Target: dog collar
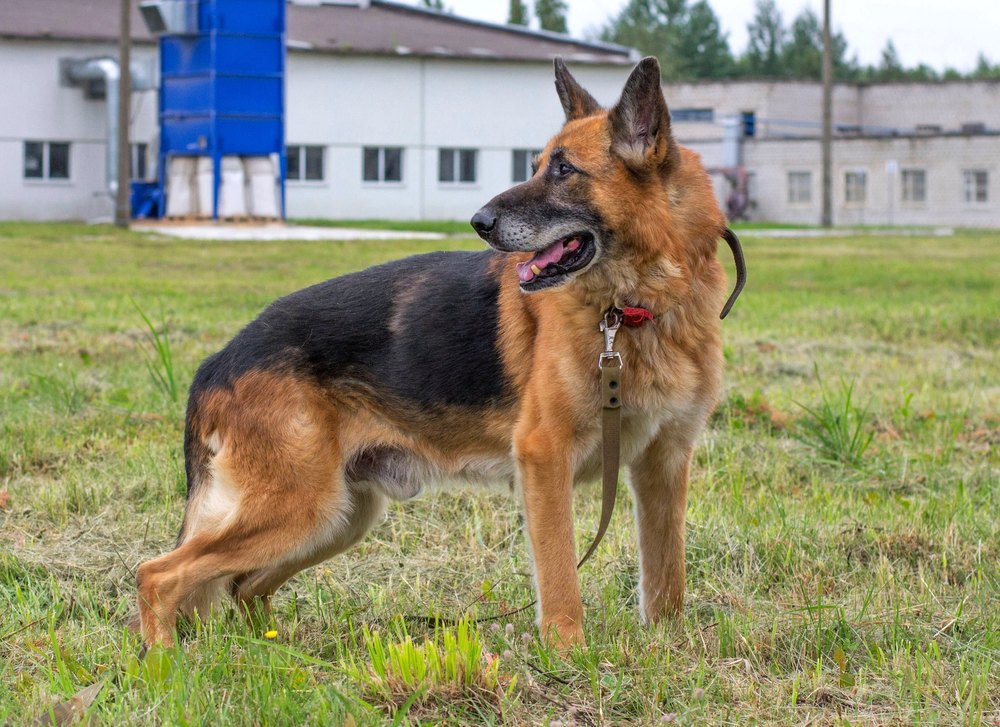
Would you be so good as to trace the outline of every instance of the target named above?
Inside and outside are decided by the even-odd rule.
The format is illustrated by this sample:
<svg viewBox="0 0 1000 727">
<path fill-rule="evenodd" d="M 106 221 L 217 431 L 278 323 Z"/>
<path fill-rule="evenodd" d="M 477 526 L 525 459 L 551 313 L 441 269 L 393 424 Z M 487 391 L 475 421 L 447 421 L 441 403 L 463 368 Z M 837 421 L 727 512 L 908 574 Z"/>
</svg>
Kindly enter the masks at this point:
<svg viewBox="0 0 1000 727">
<path fill-rule="evenodd" d="M 608 324 L 615 322 L 630 327 L 640 327 L 648 321 L 652 321 L 654 317 L 651 311 L 645 308 L 624 306 L 620 308 L 616 306 L 611 306 L 604 315 L 604 319 Z"/>
</svg>

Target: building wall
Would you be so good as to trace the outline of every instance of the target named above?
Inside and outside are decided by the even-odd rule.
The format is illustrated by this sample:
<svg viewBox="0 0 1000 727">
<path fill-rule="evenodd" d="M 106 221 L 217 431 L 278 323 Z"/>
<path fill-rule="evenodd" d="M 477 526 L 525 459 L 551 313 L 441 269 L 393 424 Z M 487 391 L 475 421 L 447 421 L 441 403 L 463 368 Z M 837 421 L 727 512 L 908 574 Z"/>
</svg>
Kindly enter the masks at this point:
<svg viewBox="0 0 1000 727">
<path fill-rule="evenodd" d="M 920 125 L 940 125 L 944 131 L 958 131 L 963 123 L 979 122 L 995 130 L 1000 128 L 1000 80 L 926 83 L 835 84 L 833 94 L 834 124 L 889 129 L 911 130 Z M 666 84 L 663 88 L 670 109 L 693 108 L 712 108 L 717 119 L 753 110 L 758 118 L 758 136 L 817 135 L 822 119 L 822 85 L 815 82 L 793 81 L 732 81 L 726 82 Z M 718 137 L 721 133 L 718 124 L 678 123 L 675 130 L 680 138 L 695 140 Z"/>
<path fill-rule="evenodd" d="M 847 225 L 898 224 L 1000 227 L 1000 136 L 931 137 L 839 139 L 833 145 L 834 223 Z M 744 151 L 745 162 L 752 175 L 751 199 L 756 203 L 751 215 L 757 219 L 817 224 L 821 213 L 821 173 L 819 144 L 815 141 L 756 140 L 747 142 Z M 903 200 L 902 172 L 907 169 L 923 169 L 926 175 L 926 202 L 908 202 Z M 988 198 L 986 202 L 965 201 L 964 170 L 985 170 L 988 174 Z M 810 202 L 789 203 L 788 198 L 788 172 L 809 172 L 811 176 Z M 862 169 L 867 177 L 865 202 L 845 202 L 845 174 Z"/>
<path fill-rule="evenodd" d="M 0 66 L 5 76 L 17 81 L 4 83 L 4 114 L 0 114 L 0 219 L 91 219 L 111 216 L 114 204 L 106 192 L 105 161 L 107 119 L 104 100 L 86 100 L 82 89 L 59 86 L 59 58 L 86 58 L 115 55 L 114 46 L 100 44 L 0 41 Z M 70 142 L 70 178 L 66 180 L 24 179 L 24 144 L 26 140 Z M 134 94 L 132 136 L 134 141 L 152 142 L 156 128 L 156 92 Z M 135 59 L 149 62 L 155 55 L 154 48 L 136 47 L 134 53 Z"/>
<path fill-rule="evenodd" d="M 288 216 L 298 217 L 466 219 L 493 196 L 512 185 L 512 150 L 540 148 L 562 126 L 563 114 L 554 87 L 552 66 L 548 63 L 510 63 L 446 59 L 348 57 L 290 53 L 287 92 L 287 143 L 325 146 L 325 179 L 321 182 L 296 181 L 288 183 Z M 404 147 L 403 180 L 398 183 L 367 183 L 362 180 L 362 151 L 365 146 Z M 438 182 L 438 152 L 440 148 L 469 148 L 478 150 L 477 181 L 469 185 Z M 613 104 L 630 69 L 626 67 L 576 67 L 573 73 L 602 103 Z"/>
<path fill-rule="evenodd" d="M 287 143 L 317 145 L 325 149 L 323 181 L 288 183 L 288 212 L 290 217 L 466 219 L 489 198 L 512 185 L 511 150 L 540 148 L 564 120 L 554 89 L 551 64 L 400 57 L 348 57 L 291 51 L 287 84 Z M 58 59 L 115 55 L 111 44 L 0 40 L 0 67 L 19 82 L 5 85 L 5 107 L 18 112 L 0 115 L 0 219 L 91 219 L 111 216 L 112 204 L 105 187 L 106 102 L 86 99 L 81 89 L 59 86 Z M 1000 227 L 1000 135 L 839 138 L 835 141 L 835 221 L 842 224 L 939 224 Z M 773 120 L 819 122 L 820 86 L 813 83 L 732 82 L 670 85 L 664 88 L 670 108 L 711 108 L 716 119 L 752 110 L 758 118 L 757 137 L 742 142 L 743 161 L 751 173 L 752 217 L 787 222 L 816 223 L 820 217 L 819 144 L 815 138 L 787 139 L 789 131 L 809 135 L 815 128 L 778 127 Z M 835 90 L 836 123 L 904 127 L 935 123 L 953 132 L 964 122 L 982 121 L 990 128 L 1000 125 L 1000 81 L 839 87 Z M 70 142 L 70 179 L 36 180 L 23 178 L 25 140 Z M 678 140 L 700 153 L 706 166 L 721 166 L 725 158 L 721 124 L 674 122 Z M 403 181 L 396 183 L 362 182 L 362 149 L 366 146 L 403 147 Z M 478 149 L 477 181 L 468 185 L 438 183 L 438 151 L 441 147 Z M 630 68 L 609 66 L 576 66 L 572 71 L 603 105 L 614 104 Z M 156 146 L 156 92 L 134 94 L 132 140 Z M 903 203 L 901 171 L 907 167 L 927 169 L 927 202 Z M 989 197 L 986 203 L 965 203 L 962 171 L 975 168 L 989 172 Z M 844 172 L 864 168 L 868 182 L 865 203 L 844 203 Z M 811 193 L 809 202 L 788 203 L 788 172 L 810 171 Z M 135 47 L 135 59 L 155 64 L 155 47 Z M 716 193 L 723 200 L 729 191 L 721 177 L 716 177 Z"/>
</svg>

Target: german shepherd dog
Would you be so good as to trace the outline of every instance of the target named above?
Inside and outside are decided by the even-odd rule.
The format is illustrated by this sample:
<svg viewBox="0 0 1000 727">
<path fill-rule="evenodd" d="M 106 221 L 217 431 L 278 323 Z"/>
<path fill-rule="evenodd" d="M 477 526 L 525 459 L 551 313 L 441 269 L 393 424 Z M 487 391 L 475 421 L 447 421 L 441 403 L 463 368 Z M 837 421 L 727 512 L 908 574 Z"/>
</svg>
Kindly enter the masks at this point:
<svg viewBox="0 0 1000 727">
<path fill-rule="evenodd" d="M 621 461 L 629 467 L 638 534 L 641 616 L 651 623 L 680 611 L 685 585 L 685 509 L 691 451 L 719 396 L 723 364 L 719 319 L 727 282 L 715 250 L 727 226 L 698 155 L 675 143 L 656 59 L 646 58 L 631 72 L 617 105 L 605 111 L 556 60 L 556 87 L 567 122 L 536 159 L 533 177 L 488 201 L 471 223 L 491 249 L 478 252 L 436 252 L 391 262 L 321 283 L 279 299 L 199 367 L 191 386 L 184 441 L 188 489 L 185 515 L 175 550 L 140 566 L 137 577 L 141 631 L 147 644 L 172 642 L 177 614 L 198 611 L 202 615 L 226 591 L 243 607 L 268 598 L 291 576 L 353 546 L 383 514 L 387 501 L 414 498 L 426 483 L 445 480 L 514 482 L 522 497 L 533 559 L 540 633 L 557 645 L 583 642 L 583 611 L 576 567 L 571 495 L 576 482 L 597 480 L 601 471 L 599 357 L 605 346 L 597 326 L 611 306 L 641 306 L 653 314 L 646 326 L 622 330 L 616 346 L 625 363 L 621 408 Z"/>
</svg>

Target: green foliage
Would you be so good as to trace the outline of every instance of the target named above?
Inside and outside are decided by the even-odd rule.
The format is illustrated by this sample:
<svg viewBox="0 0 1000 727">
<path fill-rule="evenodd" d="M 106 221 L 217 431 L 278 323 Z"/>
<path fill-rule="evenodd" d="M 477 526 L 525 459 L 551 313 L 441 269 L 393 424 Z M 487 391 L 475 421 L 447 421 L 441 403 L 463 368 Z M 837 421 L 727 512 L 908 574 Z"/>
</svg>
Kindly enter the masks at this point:
<svg viewBox="0 0 1000 727">
<path fill-rule="evenodd" d="M 529 15 L 528 8 L 524 0 L 510 0 L 507 24 L 526 26 L 529 24 Z"/>
<path fill-rule="evenodd" d="M 165 317 L 161 306 L 161 322 L 159 330 L 133 299 L 133 305 L 146 326 L 146 338 L 148 345 L 148 350 L 144 350 L 147 370 L 156 386 L 169 397 L 172 402 L 177 402 L 180 394 L 176 377 L 173 357 Z"/>
<path fill-rule="evenodd" d="M 486 655 L 480 634 L 468 620 L 463 620 L 454 628 L 441 628 L 436 630 L 433 638 L 424 638 L 422 643 L 415 643 L 400 620 L 395 623 L 392 636 L 385 637 L 363 625 L 362 635 L 365 652 L 360 659 L 353 656 L 349 659 L 349 672 L 360 684 L 368 684 L 373 693 L 391 701 L 399 695 L 417 695 L 416 701 L 432 696 L 446 696 L 453 690 L 473 688 L 495 693 L 500 683 L 499 672 L 499 659 Z"/>
<path fill-rule="evenodd" d="M 1000 62 L 995 64 L 990 62 L 985 53 L 980 52 L 977 58 L 977 63 L 975 68 L 969 77 L 978 80 L 1000 80 Z"/>
<path fill-rule="evenodd" d="M 534 8 L 536 17 L 539 21 L 540 27 L 544 30 L 561 33 L 568 33 L 568 28 L 566 16 L 568 7 L 566 0 L 535 0 Z"/>
<path fill-rule="evenodd" d="M 832 391 L 827 388 L 820 376 L 818 366 L 814 366 L 815 377 L 819 387 L 820 401 L 819 405 L 809 406 L 796 402 L 808 415 L 799 425 L 796 437 L 816 451 L 820 459 L 824 461 L 858 467 L 862 464 L 862 460 L 874 437 L 868 406 L 857 406 L 854 394 L 855 381 L 840 380 L 839 391 Z"/>
<path fill-rule="evenodd" d="M 698 0 L 690 6 L 686 0 L 630 0 L 617 15 L 611 19 L 601 32 L 602 39 L 639 49 L 645 55 L 655 55 L 659 59 L 663 76 L 668 80 L 683 80 L 701 78 L 722 78 L 732 74 L 734 65 L 726 36 L 721 30 L 720 22 L 707 0 Z"/>
<path fill-rule="evenodd" d="M 823 35 L 822 20 L 809 8 L 805 8 L 793 21 L 787 41 L 782 51 L 783 59 L 782 75 L 792 78 L 801 79 L 822 80 Z M 834 78 L 838 80 L 851 80 L 859 73 L 857 60 L 848 60 L 847 55 L 848 47 L 847 40 L 841 32 L 835 32 L 831 34 Z"/>
<path fill-rule="evenodd" d="M 756 0 L 754 17 L 747 26 L 748 44 L 742 62 L 749 75 L 761 77 L 780 77 L 784 75 L 783 59 L 787 34 L 781 13 L 774 0 Z"/>
<path fill-rule="evenodd" d="M 657 56 L 666 81 L 750 77 L 820 80 L 822 71 L 822 21 L 811 8 L 805 7 L 787 27 L 774 0 L 755 0 L 755 14 L 748 26 L 748 46 L 736 59 L 709 0 L 628 0 L 619 12 L 610 18 L 599 32 L 600 39 L 636 48 L 643 54 Z M 900 59 L 893 43 L 889 40 L 877 65 L 861 66 L 856 55 L 849 55 L 849 43 L 842 31 L 834 30 L 831 34 L 834 78 L 839 81 L 867 81 L 989 79 L 1000 79 L 1000 64 L 994 64 L 981 52 L 975 70 L 966 75 L 948 67 L 940 72 L 923 63 L 907 69 Z"/>
<path fill-rule="evenodd" d="M 450 9 L 445 6 L 443 0 L 421 0 L 423 7 L 440 12 L 450 12 Z"/>
</svg>

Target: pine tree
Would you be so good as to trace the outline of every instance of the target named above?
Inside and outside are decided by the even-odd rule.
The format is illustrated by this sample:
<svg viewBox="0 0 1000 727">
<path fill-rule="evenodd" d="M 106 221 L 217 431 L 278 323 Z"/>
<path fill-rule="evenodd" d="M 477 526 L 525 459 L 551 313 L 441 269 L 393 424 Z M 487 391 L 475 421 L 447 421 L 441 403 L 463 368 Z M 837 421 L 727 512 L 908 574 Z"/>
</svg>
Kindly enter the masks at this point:
<svg viewBox="0 0 1000 727">
<path fill-rule="evenodd" d="M 686 79 L 708 79 L 728 77 L 734 72 L 734 61 L 726 35 L 722 33 L 719 18 L 706 0 L 697 0 L 687 11 L 677 24 L 677 32 L 673 50 L 678 60 L 680 78 Z"/>
<path fill-rule="evenodd" d="M 906 75 L 905 69 L 899 57 L 898 52 L 892 40 L 890 38 L 881 52 L 880 62 L 876 70 L 876 76 L 878 80 L 887 81 L 903 80 Z"/>
<path fill-rule="evenodd" d="M 566 17 L 567 9 L 567 5 L 566 0 L 535 0 L 535 14 L 539 21 L 541 29 L 561 33 L 567 33 L 568 29 Z"/>
<path fill-rule="evenodd" d="M 793 21 L 787 42 L 783 50 L 782 61 L 784 75 L 797 79 L 820 80 L 822 72 L 823 39 L 822 24 L 818 16 L 810 9 L 806 8 Z M 850 80 L 858 75 L 857 60 L 847 60 L 848 43 L 842 32 L 834 32 L 832 36 L 834 76 L 839 80 Z"/>
<path fill-rule="evenodd" d="M 630 0 L 618 15 L 611 18 L 601 32 L 601 39 L 636 48 L 645 55 L 658 56 L 664 78 L 671 80 L 725 77 L 733 72 L 733 60 L 726 37 L 722 32 L 718 18 L 706 0 L 698 0 L 689 7 L 686 0 Z"/>
<path fill-rule="evenodd" d="M 523 0 L 510 0 L 509 13 L 507 23 L 514 25 L 527 26 L 529 22 L 528 12 L 528 8 Z"/>
<path fill-rule="evenodd" d="M 747 27 L 749 38 L 747 49 L 743 61 L 746 71 L 751 75 L 765 77 L 780 77 L 785 75 L 782 63 L 787 34 L 781 14 L 773 0 L 757 0 L 754 18 Z"/>
</svg>

